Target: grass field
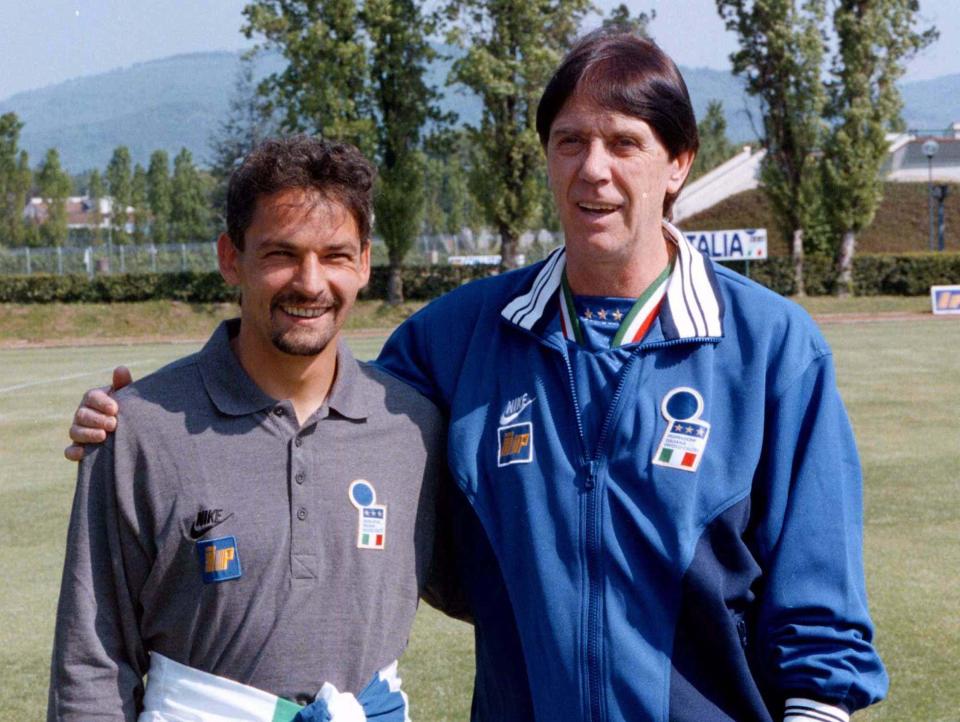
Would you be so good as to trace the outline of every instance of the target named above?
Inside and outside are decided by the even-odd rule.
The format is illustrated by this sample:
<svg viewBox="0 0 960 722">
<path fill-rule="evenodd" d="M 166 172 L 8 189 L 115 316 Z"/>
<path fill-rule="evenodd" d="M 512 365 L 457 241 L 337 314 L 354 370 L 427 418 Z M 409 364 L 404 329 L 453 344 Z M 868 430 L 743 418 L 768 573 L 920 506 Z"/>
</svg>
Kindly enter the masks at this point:
<svg viewBox="0 0 960 722">
<path fill-rule="evenodd" d="M 866 483 L 866 560 L 872 609 L 878 629 L 877 643 L 893 677 L 889 699 L 857 720 L 960 720 L 960 687 L 957 683 L 960 618 L 960 438 L 956 416 L 960 403 L 960 322 L 919 316 L 916 320 L 824 325 L 824 331 L 834 348 L 841 388 L 852 416 L 862 452 Z M 0 721 L 41 720 L 45 701 L 53 620 L 75 469 L 61 458 L 67 421 L 83 389 L 105 382 L 112 366 L 124 362 L 138 376 L 196 348 L 195 343 L 43 349 L 0 349 L 0 580 Z M 472 671 L 470 628 L 423 608 L 400 669 L 417 719 L 423 722 L 467 719 Z M 358 357 L 371 357 L 383 341 L 366 334 L 350 341 Z"/>
</svg>

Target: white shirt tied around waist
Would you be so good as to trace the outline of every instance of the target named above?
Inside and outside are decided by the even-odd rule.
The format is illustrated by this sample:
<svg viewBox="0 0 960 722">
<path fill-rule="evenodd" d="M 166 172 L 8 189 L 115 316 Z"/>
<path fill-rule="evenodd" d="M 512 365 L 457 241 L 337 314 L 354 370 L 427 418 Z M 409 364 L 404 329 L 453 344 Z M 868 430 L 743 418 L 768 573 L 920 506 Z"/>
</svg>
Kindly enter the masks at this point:
<svg viewBox="0 0 960 722">
<path fill-rule="evenodd" d="M 302 708 L 300 705 L 262 690 L 181 664 L 155 652 L 150 652 L 151 662 L 147 680 L 143 711 L 138 718 L 138 722 L 290 722 Z M 325 683 L 316 697 L 325 701 L 333 722 L 368 722 L 363 706 L 351 693 L 338 691 L 334 685 Z M 391 691 L 402 694 L 405 708 L 406 697 L 399 691 L 400 681 L 396 674 L 397 663 L 393 662 L 378 673 L 379 679 L 387 683 Z M 403 718 L 409 720 L 404 709 Z"/>
</svg>

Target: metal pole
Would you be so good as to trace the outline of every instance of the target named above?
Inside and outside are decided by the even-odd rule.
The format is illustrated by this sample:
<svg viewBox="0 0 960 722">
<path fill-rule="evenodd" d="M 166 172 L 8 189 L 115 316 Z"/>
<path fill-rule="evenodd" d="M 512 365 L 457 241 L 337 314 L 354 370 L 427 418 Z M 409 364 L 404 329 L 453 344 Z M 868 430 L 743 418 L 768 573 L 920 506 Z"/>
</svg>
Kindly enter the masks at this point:
<svg viewBox="0 0 960 722">
<path fill-rule="evenodd" d="M 57 254 L 58 275 L 63 275 L 63 264 L 62 251 L 62 247 L 57 246 L 56 250 Z"/>
<path fill-rule="evenodd" d="M 25 247 L 26 271 L 27 276 L 32 274 L 31 256 L 29 247 Z"/>
<path fill-rule="evenodd" d="M 932 154 L 928 158 L 928 200 L 929 222 L 929 250 L 934 251 L 934 220 L 932 170 Z"/>
</svg>

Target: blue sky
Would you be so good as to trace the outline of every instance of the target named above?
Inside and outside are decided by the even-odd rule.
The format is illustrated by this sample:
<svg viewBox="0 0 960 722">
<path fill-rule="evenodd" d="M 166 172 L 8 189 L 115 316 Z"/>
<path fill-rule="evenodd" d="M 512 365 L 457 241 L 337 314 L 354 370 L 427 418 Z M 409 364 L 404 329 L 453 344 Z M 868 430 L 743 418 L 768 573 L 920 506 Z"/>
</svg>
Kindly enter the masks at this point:
<svg viewBox="0 0 960 722">
<path fill-rule="evenodd" d="M 42 0 L 28 3 L 21 0 L 0 0 L 0 100 L 18 92 L 140 62 L 180 53 L 243 48 L 251 44 L 241 34 L 243 0 Z M 657 16 L 651 28 L 655 38 L 679 64 L 694 67 L 726 68 L 735 43 L 717 15 L 713 0 L 631 0 L 630 6 L 656 10 Z M 960 14 L 957 10 L 957 0 L 919 0 L 923 18 L 941 29 L 941 40 L 909 65 L 907 79 L 922 79 L 960 72 Z M 595 0 L 600 7 L 609 8 L 619 0 Z"/>
</svg>

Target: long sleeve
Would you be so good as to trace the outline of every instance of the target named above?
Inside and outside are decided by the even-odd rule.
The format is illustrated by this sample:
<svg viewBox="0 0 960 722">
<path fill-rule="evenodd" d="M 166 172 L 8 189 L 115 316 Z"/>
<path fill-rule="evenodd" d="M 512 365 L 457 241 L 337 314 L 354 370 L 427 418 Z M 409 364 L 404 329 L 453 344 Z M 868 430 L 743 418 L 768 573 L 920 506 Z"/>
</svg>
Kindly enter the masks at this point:
<svg viewBox="0 0 960 722">
<path fill-rule="evenodd" d="M 116 480 L 113 445 L 109 442 L 89 453 L 80 466 L 68 533 L 66 554 L 57 614 L 47 717 L 48 721 L 135 720 L 143 693 L 143 676 L 146 672 L 147 656 L 139 639 L 135 595 L 128 587 L 127 565 L 140 554 L 127 534 L 122 533 L 115 486 Z"/>
<path fill-rule="evenodd" d="M 758 478 L 760 494 L 765 497 L 764 513 L 757 526 L 757 542 L 765 572 L 756 625 L 761 659 L 757 670 L 768 676 L 769 688 L 777 690 L 782 699 L 799 698 L 828 703 L 846 711 L 862 708 L 882 698 L 889 680 L 872 643 L 873 629 L 867 607 L 862 556 L 862 488 L 861 471 L 852 431 L 836 386 L 830 355 L 823 354 L 780 391 L 768 406 L 767 443 Z"/>
</svg>

